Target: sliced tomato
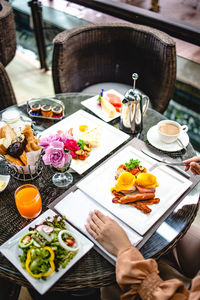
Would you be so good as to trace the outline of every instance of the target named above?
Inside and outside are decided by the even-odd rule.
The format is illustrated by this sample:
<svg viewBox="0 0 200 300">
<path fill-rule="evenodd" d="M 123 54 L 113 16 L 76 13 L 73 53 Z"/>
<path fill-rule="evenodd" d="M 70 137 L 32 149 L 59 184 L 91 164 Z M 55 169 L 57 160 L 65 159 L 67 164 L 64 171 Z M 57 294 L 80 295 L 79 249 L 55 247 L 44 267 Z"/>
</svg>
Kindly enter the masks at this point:
<svg viewBox="0 0 200 300">
<path fill-rule="evenodd" d="M 118 111 L 120 113 L 121 112 L 121 108 L 115 107 L 117 113 Z"/>
<path fill-rule="evenodd" d="M 139 171 L 140 173 L 140 171 L 139 167 L 136 167 L 132 170 L 126 170 L 129 172 L 134 175 L 138 173 Z"/>
<path fill-rule="evenodd" d="M 65 238 L 65 243 L 69 246 L 70 246 L 74 245 L 75 241 L 73 239 L 69 238 L 67 238 L 66 240 Z"/>
</svg>

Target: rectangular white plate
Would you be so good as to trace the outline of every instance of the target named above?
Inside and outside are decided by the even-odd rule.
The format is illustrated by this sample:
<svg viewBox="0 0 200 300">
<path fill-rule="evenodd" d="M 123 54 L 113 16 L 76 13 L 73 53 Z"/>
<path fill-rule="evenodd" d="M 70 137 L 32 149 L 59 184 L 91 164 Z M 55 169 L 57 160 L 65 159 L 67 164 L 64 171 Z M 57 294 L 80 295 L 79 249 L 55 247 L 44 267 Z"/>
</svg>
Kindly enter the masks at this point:
<svg viewBox="0 0 200 300">
<path fill-rule="evenodd" d="M 153 170 L 152 173 L 156 176 L 159 186 L 156 190 L 156 197 L 160 198 L 160 203 L 148 206 L 153 210 L 149 214 L 145 214 L 134 207 L 127 205 L 112 203 L 113 196 L 110 190 L 115 184 L 115 176 L 117 168 L 120 164 L 127 162 L 132 158 L 134 159 L 138 158 L 143 166 L 149 169 L 151 165 L 155 163 L 155 161 L 129 145 L 120 152 L 109 160 L 78 183 L 77 186 L 95 200 L 110 211 L 111 213 L 119 218 L 140 234 L 144 235 L 159 219 L 177 200 L 189 187 L 193 183 L 166 166 L 161 166 Z"/>
<path fill-rule="evenodd" d="M 42 137 L 50 135 L 57 132 L 59 130 L 66 131 L 73 127 L 74 138 L 77 140 L 82 133 L 78 130 L 80 125 L 88 125 L 88 131 L 98 126 L 101 132 L 100 146 L 96 148 L 92 148 L 90 155 L 84 161 L 78 160 L 72 160 L 71 168 L 79 174 L 82 174 L 96 163 L 101 159 L 108 154 L 125 141 L 129 138 L 129 135 L 121 131 L 90 114 L 82 110 L 80 110 L 52 126 L 42 132 Z"/>
<path fill-rule="evenodd" d="M 115 116 L 111 118 L 107 116 L 105 112 L 102 110 L 101 106 L 98 105 L 98 101 L 97 100 L 99 96 L 100 95 L 95 95 L 97 96 L 92 97 L 81 102 L 81 104 L 90 110 L 102 119 L 107 122 L 108 122 L 120 116 L 122 114 L 117 112 L 116 112 Z M 116 95 L 120 97 L 121 101 L 124 99 L 124 96 L 115 90 L 111 89 L 107 91 L 104 91 L 103 94 L 106 95 L 107 93 L 111 93 Z"/>
<path fill-rule="evenodd" d="M 75 233 L 80 244 L 80 248 L 78 252 L 75 256 L 64 269 L 60 268 L 58 272 L 53 272 L 46 280 L 38 279 L 33 278 L 26 270 L 22 268 L 20 261 L 19 256 L 22 252 L 18 246 L 18 242 L 21 237 L 28 232 L 29 227 L 39 224 L 49 216 L 54 216 L 56 213 L 49 209 L 28 225 L 11 238 L 0 247 L 0 251 L 24 276 L 40 294 L 44 294 L 48 289 L 54 285 L 56 281 L 62 277 L 66 272 L 92 248 L 94 244 L 69 224 L 66 221 L 66 227 L 71 231 Z"/>
</svg>

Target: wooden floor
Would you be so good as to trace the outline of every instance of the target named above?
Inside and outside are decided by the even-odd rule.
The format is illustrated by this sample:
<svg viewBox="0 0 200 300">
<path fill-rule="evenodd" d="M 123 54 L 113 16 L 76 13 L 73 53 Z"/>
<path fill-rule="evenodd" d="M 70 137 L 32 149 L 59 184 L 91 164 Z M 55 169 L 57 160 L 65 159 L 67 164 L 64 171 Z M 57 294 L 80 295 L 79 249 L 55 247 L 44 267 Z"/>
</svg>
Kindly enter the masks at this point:
<svg viewBox="0 0 200 300">
<path fill-rule="evenodd" d="M 200 26 L 200 9 L 191 5 L 196 1 L 186 0 L 159 0 L 159 4 L 160 8 L 159 14 L 171 18 L 184 22 L 197 26 Z M 53 1 L 45 0 L 41 0 L 42 4 L 73 15 L 77 17 L 94 23 L 103 22 L 115 21 L 119 21 L 119 19 L 115 18 L 93 10 L 73 3 L 68 1 L 62 0 L 51 0 Z M 177 53 L 178 55 L 198 63 L 200 63 L 200 47 L 185 42 L 177 39 L 176 38 Z M 132 5 L 149 10 L 150 6 L 150 0 L 111 0 L 113 1 L 126 3 Z"/>
</svg>

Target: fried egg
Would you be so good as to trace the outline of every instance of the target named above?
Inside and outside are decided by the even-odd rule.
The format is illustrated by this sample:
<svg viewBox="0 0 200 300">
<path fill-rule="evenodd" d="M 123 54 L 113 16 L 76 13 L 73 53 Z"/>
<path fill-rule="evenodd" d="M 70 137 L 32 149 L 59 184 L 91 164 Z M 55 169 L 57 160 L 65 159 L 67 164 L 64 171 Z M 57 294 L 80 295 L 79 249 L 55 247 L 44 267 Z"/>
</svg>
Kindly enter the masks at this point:
<svg viewBox="0 0 200 300">
<path fill-rule="evenodd" d="M 133 175 L 129 172 L 123 171 L 125 172 L 122 172 L 120 176 L 118 178 L 114 187 L 110 189 L 112 190 L 110 191 L 116 190 L 117 192 L 120 191 L 124 190 L 128 190 L 135 184 L 135 180 L 136 180 L 135 176 Z"/>
<path fill-rule="evenodd" d="M 141 173 L 137 176 L 136 181 L 136 183 L 145 187 L 148 188 L 158 187 L 159 186 L 156 178 L 153 174 L 147 173 Z"/>
</svg>

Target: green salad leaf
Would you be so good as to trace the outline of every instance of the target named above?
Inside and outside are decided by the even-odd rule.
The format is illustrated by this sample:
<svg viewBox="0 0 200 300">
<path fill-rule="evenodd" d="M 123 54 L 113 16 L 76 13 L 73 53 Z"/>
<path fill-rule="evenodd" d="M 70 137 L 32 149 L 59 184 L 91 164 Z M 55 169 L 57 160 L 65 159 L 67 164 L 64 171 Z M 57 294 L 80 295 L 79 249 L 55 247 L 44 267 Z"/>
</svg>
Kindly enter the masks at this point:
<svg viewBox="0 0 200 300">
<path fill-rule="evenodd" d="M 140 162 L 140 160 L 138 159 L 130 159 L 130 161 L 126 163 L 125 164 L 125 165 L 128 170 L 132 170 L 136 167 L 139 166 Z"/>
<path fill-rule="evenodd" d="M 78 145 L 80 149 L 83 149 L 85 144 L 83 140 L 79 139 L 77 142 L 77 146 Z"/>
</svg>

